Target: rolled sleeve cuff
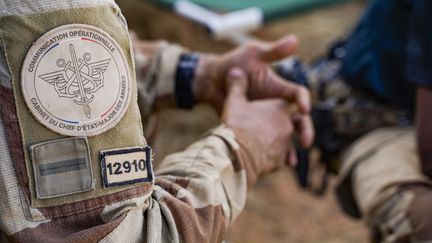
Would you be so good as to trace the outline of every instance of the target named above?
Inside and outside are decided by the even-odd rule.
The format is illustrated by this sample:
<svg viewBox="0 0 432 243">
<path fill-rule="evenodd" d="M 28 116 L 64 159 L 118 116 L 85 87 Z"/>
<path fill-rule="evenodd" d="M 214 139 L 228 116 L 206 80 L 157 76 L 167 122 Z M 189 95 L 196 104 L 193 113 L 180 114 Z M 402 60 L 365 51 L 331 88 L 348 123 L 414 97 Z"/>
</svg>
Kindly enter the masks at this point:
<svg viewBox="0 0 432 243">
<path fill-rule="evenodd" d="M 212 135 L 217 136 L 224 140 L 227 144 L 232 150 L 236 151 L 240 149 L 240 145 L 239 144 L 236 140 L 236 136 L 233 130 L 224 125 L 221 125 L 209 131 L 209 135 Z"/>
<path fill-rule="evenodd" d="M 160 62 L 158 73 L 156 95 L 158 97 L 173 96 L 175 92 L 175 82 L 174 82 L 177 68 L 179 61 L 180 57 L 186 50 L 177 45 L 166 44 L 161 48 L 159 64 Z"/>
</svg>

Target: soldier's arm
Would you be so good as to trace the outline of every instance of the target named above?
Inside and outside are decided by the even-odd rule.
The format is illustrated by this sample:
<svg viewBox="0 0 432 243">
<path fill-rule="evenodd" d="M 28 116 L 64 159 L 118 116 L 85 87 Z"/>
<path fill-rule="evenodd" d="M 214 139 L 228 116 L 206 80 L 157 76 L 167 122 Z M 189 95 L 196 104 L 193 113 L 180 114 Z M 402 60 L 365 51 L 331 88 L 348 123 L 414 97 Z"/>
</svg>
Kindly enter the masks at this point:
<svg viewBox="0 0 432 243">
<path fill-rule="evenodd" d="M 306 88 L 289 81 L 284 80 L 276 74 L 268 64 L 291 55 L 297 50 L 298 42 L 295 36 L 289 35 L 274 42 L 257 42 L 244 44 L 233 50 L 222 55 L 207 53 L 197 53 L 179 46 L 162 41 L 153 42 L 141 41 L 137 38 L 133 38 L 138 81 L 142 87 L 139 92 L 152 94 L 152 106 L 156 99 L 169 98 L 172 104 L 176 103 L 182 107 L 190 108 L 196 102 L 208 102 L 220 111 L 227 93 L 224 81 L 225 76 L 230 68 L 239 67 L 245 70 L 249 78 L 248 96 L 253 99 L 264 98 L 284 98 L 297 103 L 301 112 L 305 114 L 310 110 L 310 104 L 309 93 Z"/>
<path fill-rule="evenodd" d="M 211 131 L 206 137 L 192 145 L 183 152 L 170 155 L 161 163 L 153 194 L 157 207 L 149 209 L 149 214 L 162 214 L 164 221 L 173 223 L 165 225 L 165 231 L 176 231 L 185 242 L 220 242 L 225 236 L 226 228 L 239 214 L 244 207 L 247 191 L 261 174 L 271 171 L 284 164 L 293 128 L 290 118 L 286 111 L 286 103 L 280 100 L 250 102 L 245 97 L 244 76 L 231 77 L 233 84 L 224 109 L 223 120 L 223 125 Z"/>
<path fill-rule="evenodd" d="M 427 176 L 432 177 L 432 151 L 431 147 L 432 141 L 432 108 L 430 104 L 432 104 L 432 89 L 427 87 L 423 87 L 419 86 L 417 89 L 416 110 L 416 124 L 418 144 L 418 148 L 421 160 L 422 170 Z"/>
<path fill-rule="evenodd" d="M 217 55 L 206 53 L 194 53 L 175 45 L 164 42 L 152 43 L 134 41 L 137 67 L 139 96 L 139 103 L 144 120 L 154 106 L 152 105 L 175 104 L 184 108 L 190 108 L 197 102 L 208 102 L 220 112 L 228 91 L 225 85 L 225 76 L 230 68 L 239 67 L 243 69 L 248 77 L 248 87 L 247 94 L 250 99 L 273 98 L 283 98 L 290 101 L 297 106 L 299 111 L 298 118 L 299 137 L 302 146 L 307 147 L 311 145 L 314 134 L 312 123 L 309 116 L 310 104 L 310 95 L 306 88 L 283 79 L 274 72 L 268 64 L 292 54 L 296 49 L 298 44 L 295 36 L 288 36 L 272 43 L 257 42 L 243 45 L 223 55 Z M 140 67 L 139 62 L 148 64 L 144 68 Z"/>
</svg>

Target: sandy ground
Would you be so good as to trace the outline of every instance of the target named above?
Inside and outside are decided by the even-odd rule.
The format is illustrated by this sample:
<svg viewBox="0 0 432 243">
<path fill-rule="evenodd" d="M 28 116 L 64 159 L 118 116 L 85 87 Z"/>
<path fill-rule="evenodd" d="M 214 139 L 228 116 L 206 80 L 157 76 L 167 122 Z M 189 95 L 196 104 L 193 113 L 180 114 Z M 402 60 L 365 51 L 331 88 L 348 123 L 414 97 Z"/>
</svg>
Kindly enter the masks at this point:
<svg viewBox="0 0 432 243">
<path fill-rule="evenodd" d="M 367 233 L 362 224 L 345 216 L 340 210 L 331 191 L 324 197 L 320 198 L 315 197 L 301 190 L 297 186 L 289 168 L 267 176 L 260 180 L 249 195 L 245 210 L 236 221 L 228 234 L 228 240 L 235 243 L 250 242 L 322 242 L 367 242 Z M 288 33 L 294 33 L 299 37 L 301 44 L 298 56 L 308 61 L 323 54 L 330 43 L 344 35 L 350 30 L 364 8 L 364 1 L 351 1 L 342 4 L 301 13 L 268 24 L 255 35 L 266 40 L 274 40 Z M 210 40 L 205 29 L 181 18 L 175 16 L 169 11 L 152 7 L 130 0 L 118 1 L 128 20 L 130 28 L 135 30 L 141 38 L 152 39 L 166 39 L 170 41 L 177 42 L 196 50 L 218 52 L 229 50 L 233 46 L 227 42 Z M 160 161 L 167 154 L 181 150 L 196 140 L 208 129 L 218 124 L 218 117 L 212 109 L 204 105 L 199 105 L 192 111 L 173 109 L 158 112 L 158 133 L 152 144 L 156 153 L 156 161 Z"/>
</svg>

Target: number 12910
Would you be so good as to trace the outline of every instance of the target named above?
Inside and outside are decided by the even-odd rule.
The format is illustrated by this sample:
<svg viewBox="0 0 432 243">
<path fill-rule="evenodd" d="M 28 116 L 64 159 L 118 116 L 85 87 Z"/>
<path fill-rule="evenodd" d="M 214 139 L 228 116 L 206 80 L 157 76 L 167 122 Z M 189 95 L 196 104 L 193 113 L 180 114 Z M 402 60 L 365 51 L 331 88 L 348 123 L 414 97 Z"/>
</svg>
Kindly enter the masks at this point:
<svg viewBox="0 0 432 243">
<path fill-rule="evenodd" d="M 125 161 L 122 163 L 118 162 L 107 164 L 108 172 L 111 175 L 117 175 L 125 173 L 129 173 L 133 171 L 136 172 L 141 171 L 145 171 L 146 169 L 146 162 L 144 159 L 138 160 L 140 161 L 134 160 L 133 162 Z"/>
</svg>

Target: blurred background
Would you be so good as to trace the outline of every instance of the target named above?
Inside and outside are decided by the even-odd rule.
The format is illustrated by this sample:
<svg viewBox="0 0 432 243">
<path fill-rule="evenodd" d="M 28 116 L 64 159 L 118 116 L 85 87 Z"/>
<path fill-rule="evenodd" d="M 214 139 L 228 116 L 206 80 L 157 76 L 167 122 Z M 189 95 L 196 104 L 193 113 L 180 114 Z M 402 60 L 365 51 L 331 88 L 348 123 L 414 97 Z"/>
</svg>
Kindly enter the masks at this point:
<svg viewBox="0 0 432 243">
<path fill-rule="evenodd" d="M 117 0 L 118 3 L 127 19 L 129 28 L 135 31 L 141 39 L 153 40 L 164 39 L 188 47 L 193 50 L 217 53 L 222 53 L 233 48 L 238 44 L 253 38 L 264 40 L 275 40 L 289 33 L 296 34 L 300 41 L 300 48 L 297 54 L 302 60 L 309 62 L 325 54 L 329 46 L 335 41 L 345 36 L 353 27 L 366 5 L 366 1 L 354 0 L 347 1 L 333 0 L 212 0 L 196 0 L 205 10 L 183 1 L 165 0 L 140 1 L 136 0 Z M 291 170 L 287 168 L 267 176 L 260 180 L 249 195 L 245 210 L 236 221 L 227 236 L 229 241 L 235 243 L 250 242 L 321 242 L 368 242 L 367 233 L 362 224 L 347 217 L 338 207 L 331 187 L 324 197 L 316 197 L 299 188 Z M 156 161 L 159 161 L 166 155 L 183 149 L 196 140 L 206 131 L 219 123 L 217 115 L 211 107 L 204 105 L 197 105 L 192 112 L 175 109 L 160 111 L 153 115 L 157 131 L 151 144 L 156 154 Z M 217 17 L 243 9 L 243 15 L 230 15 L 228 20 Z M 229 33 L 239 33 L 239 36 L 230 36 Z"/>
</svg>

